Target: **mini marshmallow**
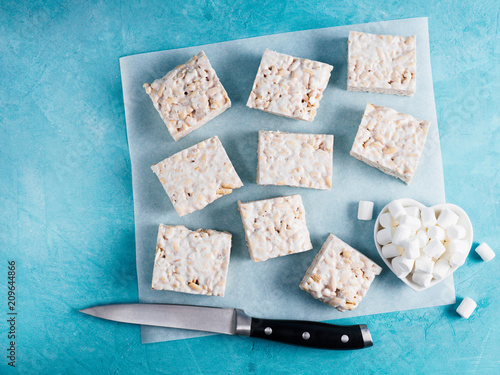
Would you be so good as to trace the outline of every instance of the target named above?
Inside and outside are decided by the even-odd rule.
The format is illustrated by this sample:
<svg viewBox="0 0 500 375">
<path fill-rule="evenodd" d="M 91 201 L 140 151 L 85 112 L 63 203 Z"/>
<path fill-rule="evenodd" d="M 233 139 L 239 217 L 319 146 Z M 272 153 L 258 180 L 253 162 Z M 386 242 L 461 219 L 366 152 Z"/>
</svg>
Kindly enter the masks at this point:
<svg viewBox="0 0 500 375">
<path fill-rule="evenodd" d="M 414 272 L 412 276 L 412 279 L 415 283 L 424 287 L 428 287 L 430 285 L 433 275 L 429 273 L 419 272 Z"/>
<path fill-rule="evenodd" d="M 463 226 L 459 225 L 453 225 L 447 229 L 447 235 L 450 240 L 458 240 L 463 239 L 466 235 L 466 230 Z"/>
<path fill-rule="evenodd" d="M 439 260 L 444 259 L 444 260 L 449 261 L 449 260 L 453 254 L 454 253 L 452 253 L 447 250 L 439 257 Z"/>
<path fill-rule="evenodd" d="M 403 252 L 403 248 L 397 246 L 391 243 L 384 245 L 381 250 L 382 251 L 382 255 L 386 258 L 392 258 L 401 255 Z"/>
<path fill-rule="evenodd" d="M 479 256 L 484 260 L 482 261 L 488 262 L 494 258 L 495 257 L 495 253 L 494 252 L 489 245 L 483 242 L 478 246 L 475 250 Z"/>
<path fill-rule="evenodd" d="M 377 242 L 381 245 L 385 245 L 391 242 L 393 238 L 395 231 L 393 227 L 388 227 L 390 228 L 385 228 L 377 232 Z"/>
<path fill-rule="evenodd" d="M 406 277 L 411 271 L 413 267 L 414 263 L 414 261 L 403 257 L 402 256 L 398 256 L 393 258 L 391 264 L 394 271 L 397 277 L 402 278 Z"/>
<path fill-rule="evenodd" d="M 420 272 L 428 274 L 432 274 L 433 272 L 434 267 L 435 263 L 432 259 L 425 256 L 421 256 L 415 260 L 415 263 L 414 272 Z"/>
<path fill-rule="evenodd" d="M 427 229 L 427 233 L 430 239 L 436 239 L 440 241 L 444 241 L 446 237 L 446 230 L 438 226 L 432 226 Z"/>
<path fill-rule="evenodd" d="M 420 217 L 420 209 L 416 206 L 410 206 L 412 207 L 407 207 L 405 208 L 407 215 L 418 218 Z"/>
<path fill-rule="evenodd" d="M 452 267 L 459 267 L 463 265 L 468 255 L 468 253 L 455 252 L 454 254 L 453 252 L 448 262 L 451 266 Z"/>
<path fill-rule="evenodd" d="M 411 238 L 413 239 L 408 239 L 403 242 L 403 245 L 404 251 L 403 255 L 405 258 L 414 260 L 420 256 L 420 251 L 419 242 L 417 238 Z"/>
<path fill-rule="evenodd" d="M 388 208 L 392 216 L 395 220 L 398 220 L 400 216 L 405 215 L 406 211 L 402 204 L 399 200 L 395 200 L 390 203 L 389 202 Z"/>
<path fill-rule="evenodd" d="M 365 220 L 367 221 L 372 220 L 373 211 L 374 203 L 370 201 L 359 201 L 358 210 L 358 220 Z"/>
<path fill-rule="evenodd" d="M 421 229 L 417 232 L 416 237 L 419 241 L 419 247 L 422 248 L 426 246 L 429 241 L 429 237 L 425 229 Z"/>
<path fill-rule="evenodd" d="M 436 225 L 437 220 L 436 219 L 435 212 L 433 208 L 426 207 L 421 209 L 421 217 L 422 225 L 427 228 Z"/>
<path fill-rule="evenodd" d="M 381 215 L 380 214 L 379 222 L 382 227 L 387 228 L 394 226 L 398 223 L 394 220 L 392 216 L 389 212 L 388 212 Z"/>
<path fill-rule="evenodd" d="M 448 251 L 451 253 L 466 253 L 470 250 L 468 241 L 462 240 L 452 240 L 451 242 L 450 240 L 448 247 Z"/>
<path fill-rule="evenodd" d="M 405 225 L 414 228 L 420 228 L 421 224 L 421 220 L 416 217 L 415 217 L 408 215 L 404 215 L 400 217 L 399 222 L 400 225 Z"/>
<path fill-rule="evenodd" d="M 439 240 L 435 239 L 431 239 L 427 245 L 423 248 L 423 251 L 428 257 L 433 258 L 438 258 L 444 253 L 445 253 L 446 249 L 443 244 Z"/>
<path fill-rule="evenodd" d="M 435 264 L 433 270 L 433 278 L 439 281 L 443 279 L 448 273 L 451 267 L 448 261 L 444 259 L 439 259 Z"/>
<path fill-rule="evenodd" d="M 466 319 L 468 319 L 474 311 L 476 309 L 477 305 L 475 301 L 468 297 L 465 297 L 460 304 L 456 310 L 457 313 L 461 316 Z"/>
<path fill-rule="evenodd" d="M 397 246 L 403 246 L 403 242 L 410 237 L 411 233 L 411 228 L 407 226 L 401 225 L 399 225 L 394 232 L 393 239 L 392 237 L 392 242 Z"/>
<path fill-rule="evenodd" d="M 452 226 L 456 225 L 459 219 L 459 216 L 449 209 L 445 208 L 441 212 L 437 220 L 437 224 L 441 227 L 446 229 Z"/>
</svg>

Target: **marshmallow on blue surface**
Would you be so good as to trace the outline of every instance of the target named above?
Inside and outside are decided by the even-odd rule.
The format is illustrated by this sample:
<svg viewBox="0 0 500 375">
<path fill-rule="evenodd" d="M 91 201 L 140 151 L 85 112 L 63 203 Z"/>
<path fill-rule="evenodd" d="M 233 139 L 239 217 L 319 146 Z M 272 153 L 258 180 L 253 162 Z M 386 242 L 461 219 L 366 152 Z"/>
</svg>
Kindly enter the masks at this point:
<svg viewBox="0 0 500 375">
<path fill-rule="evenodd" d="M 478 246 L 475 250 L 478 254 L 483 260 L 483 261 L 488 262 L 494 258 L 495 257 L 495 253 L 494 252 L 489 245 L 483 242 Z"/>
<path fill-rule="evenodd" d="M 374 203 L 370 201 L 359 201 L 358 210 L 358 220 L 363 220 L 367 221 L 372 220 L 373 211 Z"/>
<path fill-rule="evenodd" d="M 466 319 L 468 319 L 476 308 L 477 306 L 476 302 L 470 298 L 469 297 L 465 297 L 460 304 L 456 310 L 459 315 Z"/>
</svg>

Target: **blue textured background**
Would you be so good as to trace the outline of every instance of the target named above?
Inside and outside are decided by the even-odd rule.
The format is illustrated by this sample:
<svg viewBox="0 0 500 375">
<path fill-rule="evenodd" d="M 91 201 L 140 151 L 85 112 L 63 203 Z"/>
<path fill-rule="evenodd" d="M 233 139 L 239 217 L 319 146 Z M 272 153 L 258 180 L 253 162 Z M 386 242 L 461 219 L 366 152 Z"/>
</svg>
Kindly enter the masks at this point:
<svg viewBox="0 0 500 375">
<path fill-rule="evenodd" d="M 358 373 L 500 373 L 500 338 L 499 311 L 500 259 L 484 264 L 473 251 L 466 264 L 455 273 L 457 304 L 467 295 L 479 302 L 477 310 L 468 321 L 455 314 L 456 305 L 363 317 L 374 337 L 375 347 L 359 351 L 329 352 L 275 344 L 246 338 L 217 336 L 141 346 L 138 327 L 90 319 L 78 313 L 78 309 L 94 304 L 137 301 L 132 191 L 118 58 L 125 55 L 290 31 L 420 16 L 429 16 L 429 23 L 435 95 L 441 136 L 447 200 L 465 208 L 474 224 L 476 244 L 485 241 L 498 251 L 499 162 L 500 44 L 498 29 L 500 4 L 494 0 L 464 2 L 446 1 L 424 4 L 419 1 L 386 1 L 375 7 L 371 1 L 290 1 L 280 4 L 270 1 L 259 4 L 241 1 L 116 2 L 94 1 L 4 1 L 0 2 L 0 305 L 0 373 L 111 373 L 291 373 L 345 372 Z M 7 368 L 7 259 L 17 261 L 18 310 L 17 339 L 17 369 Z M 359 322 L 360 318 L 342 320 L 342 324 Z"/>
</svg>

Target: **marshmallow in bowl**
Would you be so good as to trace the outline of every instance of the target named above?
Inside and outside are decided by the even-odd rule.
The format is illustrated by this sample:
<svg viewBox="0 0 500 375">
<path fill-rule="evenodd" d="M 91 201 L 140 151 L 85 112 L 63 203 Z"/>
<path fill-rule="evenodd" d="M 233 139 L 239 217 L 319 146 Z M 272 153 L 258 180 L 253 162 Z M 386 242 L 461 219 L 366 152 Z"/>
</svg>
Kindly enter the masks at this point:
<svg viewBox="0 0 500 375">
<path fill-rule="evenodd" d="M 441 227 L 445 229 L 446 229 L 452 226 L 456 225 L 459 219 L 459 216 L 449 209 L 444 208 L 441 212 L 437 220 L 437 224 Z"/>
<path fill-rule="evenodd" d="M 404 215 L 400 217 L 399 222 L 400 225 L 405 225 L 414 228 L 419 229 L 421 226 L 421 222 L 419 218 L 408 215 Z"/>
<path fill-rule="evenodd" d="M 389 243 L 393 240 L 394 233 L 395 231 L 393 227 L 389 227 L 381 230 L 377 233 L 377 241 L 381 246 L 385 245 Z"/>
<path fill-rule="evenodd" d="M 467 242 L 468 241 L 460 240 L 451 240 L 448 246 L 448 251 L 452 253 L 465 253 L 469 250 L 469 246 Z"/>
<path fill-rule="evenodd" d="M 447 259 L 440 259 L 434 264 L 433 271 L 433 275 L 434 279 L 438 280 L 442 280 L 447 274 L 451 267 Z"/>
<path fill-rule="evenodd" d="M 442 227 L 435 225 L 437 226 L 432 226 L 428 228 L 427 229 L 427 233 L 430 239 L 436 239 L 440 241 L 444 241 L 446 237 L 446 233 L 445 229 L 441 228 Z"/>
<path fill-rule="evenodd" d="M 401 225 L 400 225 L 395 229 L 394 234 L 392 240 L 393 243 L 398 246 L 403 246 L 404 241 L 410 238 L 411 232 L 411 228 L 407 226 Z"/>
<path fill-rule="evenodd" d="M 455 253 L 450 257 L 449 261 L 448 261 L 451 267 L 458 267 L 462 266 L 465 262 L 467 255 L 468 254 L 459 253 Z"/>
<path fill-rule="evenodd" d="M 382 227 L 385 228 L 393 227 L 397 225 L 398 223 L 392 216 L 390 212 L 389 212 L 382 214 L 379 218 L 379 222 Z"/>
<path fill-rule="evenodd" d="M 447 237 L 451 240 L 458 240 L 463 239 L 466 235 L 466 231 L 464 227 L 460 225 L 453 225 L 446 230 Z"/>
<path fill-rule="evenodd" d="M 405 208 L 407 215 L 418 218 L 420 217 L 420 211 L 419 207 L 413 206 L 409 207 L 405 207 Z"/>
<path fill-rule="evenodd" d="M 421 209 L 421 217 L 422 225 L 426 228 L 436 225 L 437 222 L 434 210 L 432 207 L 426 207 Z"/>
<path fill-rule="evenodd" d="M 414 265 L 414 260 L 406 258 L 402 256 L 397 256 L 392 259 L 391 265 L 397 277 L 401 278 L 405 278 L 411 272 Z"/>
<path fill-rule="evenodd" d="M 429 273 L 419 272 L 414 272 L 412 276 L 412 279 L 415 283 L 424 287 L 428 287 L 432 281 L 433 275 Z"/>
<path fill-rule="evenodd" d="M 416 232 L 416 237 L 417 239 L 418 237 L 420 249 L 426 246 L 430 239 L 427 232 L 426 232 L 425 228 L 423 228 Z"/>
<path fill-rule="evenodd" d="M 396 200 L 389 203 L 388 208 L 391 215 L 395 220 L 397 220 L 402 216 L 406 214 L 406 211 L 401 202 L 397 200 Z"/>
<path fill-rule="evenodd" d="M 446 249 L 445 247 L 440 240 L 436 239 L 431 239 L 427 245 L 423 248 L 423 251 L 428 257 L 433 258 L 438 258 L 443 254 L 445 253 Z"/>
<path fill-rule="evenodd" d="M 388 258 L 392 258 L 400 255 L 403 253 L 404 249 L 391 243 L 382 246 L 382 253 L 384 257 Z"/>
<path fill-rule="evenodd" d="M 404 241 L 403 244 L 404 251 L 403 256 L 406 258 L 414 260 L 420 256 L 420 252 L 419 241 L 417 238 L 412 238 Z"/>
<path fill-rule="evenodd" d="M 429 274 L 432 274 L 435 265 L 434 261 L 430 258 L 426 256 L 421 256 L 415 260 L 415 264 L 414 269 L 415 272 L 421 272 Z"/>
</svg>

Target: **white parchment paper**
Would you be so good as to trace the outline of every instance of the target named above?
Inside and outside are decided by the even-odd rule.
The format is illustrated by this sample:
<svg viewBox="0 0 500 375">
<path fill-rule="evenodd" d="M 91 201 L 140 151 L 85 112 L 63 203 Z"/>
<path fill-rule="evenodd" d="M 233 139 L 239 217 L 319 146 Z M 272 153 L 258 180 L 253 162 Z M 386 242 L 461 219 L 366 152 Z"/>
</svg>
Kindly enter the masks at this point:
<svg viewBox="0 0 500 375">
<path fill-rule="evenodd" d="M 452 277 L 424 292 L 415 292 L 394 276 L 379 257 L 373 241 L 373 221 L 357 221 L 357 207 L 359 199 L 375 201 L 374 219 L 385 203 L 397 198 L 410 197 L 430 206 L 445 201 L 442 164 L 431 72 L 427 18 L 417 18 L 303 31 L 238 40 L 208 45 L 124 57 L 120 59 L 128 139 L 131 157 L 136 235 L 136 255 L 140 303 L 169 303 L 241 308 L 254 317 L 315 320 L 320 321 L 455 303 L 454 287 Z M 201 296 L 151 289 L 157 230 L 160 223 L 184 225 L 191 229 L 203 228 L 229 231 L 234 235 L 225 297 Z M 205 51 L 232 101 L 232 107 L 220 116 L 175 143 L 142 87 L 144 82 L 152 82 L 200 51 Z M 218 135 L 245 186 L 201 209 L 180 219 L 149 166 L 214 135 Z M 311 123 L 289 119 L 250 109 L 245 106 L 263 52 L 267 48 L 298 57 L 308 58 L 331 64 L 334 68 L 315 120 Z M 393 108 L 431 122 L 428 138 L 415 176 L 410 186 L 351 157 L 349 152 L 367 102 Z M 417 91 L 414 98 L 346 91 L 347 53 L 347 38 L 349 30 L 398 35 L 417 35 Z M 256 177 L 258 130 L 277 130 L 294 132 L 334 134 L 333 173 L 333 189 L 329 191 L 281 186 L 257 186 Z M 312 297 L 298 287 L 306 269 L 331 231 L 385 268 L 356 310 L 342 313 Z M 314 250 L 257 263 L 250 259 L 236 202 L 254 200 L 300 193 L 306 209 L 306 218 Z M 207 333 L 152 327 L 142 327 L 142 342 L 147 343 L 201 336 Z"/>
</svg>

